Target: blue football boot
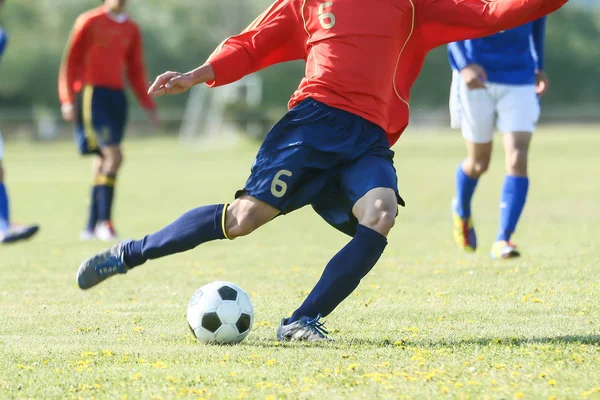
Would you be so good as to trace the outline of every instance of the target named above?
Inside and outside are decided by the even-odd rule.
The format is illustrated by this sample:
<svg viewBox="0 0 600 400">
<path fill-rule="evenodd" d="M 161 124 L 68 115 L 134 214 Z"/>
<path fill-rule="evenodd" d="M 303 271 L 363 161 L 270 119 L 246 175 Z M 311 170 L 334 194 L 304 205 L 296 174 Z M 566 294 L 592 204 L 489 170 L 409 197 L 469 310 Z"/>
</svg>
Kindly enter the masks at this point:
<svg viewBox="0 0 600 400">
<path fill-rule="evenodd" d="M 0 233 L 0 243 L 6 243 L 4 244 L 13 243 L 28 239 L 34 236 L 39 230 L 39 225 L 28 225 L 26 226 L 12 226 L 4 233 Z"/>
<path fill-rule="evenodd" d="M 125 274 L 130 269 L 123 260 L 123 248 L 130 241 L 123 241 L 83 261 L 78 270 L 76 279 L 79 287 L 84 290 L 92 287 L 112 276 L 118 274 Z"/>
</svg>

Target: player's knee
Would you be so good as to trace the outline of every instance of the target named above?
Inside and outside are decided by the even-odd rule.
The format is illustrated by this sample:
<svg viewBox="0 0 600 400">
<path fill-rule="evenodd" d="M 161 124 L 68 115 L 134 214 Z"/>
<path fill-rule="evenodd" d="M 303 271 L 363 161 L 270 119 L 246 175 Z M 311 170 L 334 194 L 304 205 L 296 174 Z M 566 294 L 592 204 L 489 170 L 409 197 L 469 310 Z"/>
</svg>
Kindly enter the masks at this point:
<svg viewBox="0 0 600 400">
<path fill-rule="evenodd" d="M 228 210 L 226 218 L 226 228 L 228 236 L 232 238 L 240 237 L 248 235 L 257 229 L 261 225 L 258 220 L 256 216 L 253 212 L 249 210 L 245 210 L 240 212 L 234 213 Z"/>
<path fill-rule="evenodd" d="M 393 201 L 382 199 L 377 199 L 359 221 L 359 223 L 384 235 L 388 234 L 395 224 L 397 213 L 397 204 L 395 200 Z"/>
<path fill-rule="evenodd" d="M 273 218 L 278 214 L 278 211 L 272 207 L 256 199 L 245 196 L 234 201 L 227 209 L 225 223 L 227 234 L 230 238 L 234 238 L 248 235 Z"/>
<path fill-rule="evenodd" d="M 490 163 L 490 159 L 488 158 L 479 158 L 475 160 L 474 160 L 472 165 L 474 166 L 472 168 L 474 177 L 478 177 L 484 174 L 489 168 Z"/>
<path fill-rule="evenodd" d="M 123 162 L 123 155 L 119 148 L 109 148 L 107 149 L 103 149 L 102 156 L 103 154 L 102 165 L 102 170 L 106 173 L 116 174 Z"/>
<path fill-rule="evenodd" d="M 507 173 L 514 175 L 519 175 L 523 176 L 527 175 L 527 167 L 528 151 L 524 149 L 520 149 L 516 148 L 507 153 L 506 158 L 506 165 Z"/>
</svg>

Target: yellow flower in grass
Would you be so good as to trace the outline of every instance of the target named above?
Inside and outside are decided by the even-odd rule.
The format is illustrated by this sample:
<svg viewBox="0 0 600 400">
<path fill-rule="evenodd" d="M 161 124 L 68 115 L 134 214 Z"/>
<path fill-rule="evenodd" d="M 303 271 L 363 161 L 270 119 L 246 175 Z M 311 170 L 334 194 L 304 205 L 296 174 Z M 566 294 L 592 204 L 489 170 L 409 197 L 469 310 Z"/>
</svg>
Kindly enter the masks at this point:
<svg viewBox="0 0 600 400">
<path fill-rule="evenodd" d="M 347 369 L 352 371 L 357 369 L 359 366 L 359 364 L 357 363 L 353 363 L 349 365 L 348 365 Z"/>
<path fill-rule="evenodd" d="M 440 389 L 443 394 L 448 394 L 449 390 L 447 387 L 443 387 Z"/>
<path fill-rule="evenodd" d="M 554 386 L 556 385 L 556 381 L 554 379 L 550 379 L 549 381 L 548 379 L 548 383 L 550 386 Z"/>
<path fill-rule="evenodd" d="M 103 350 L 103 356 L 107 357 L 111 357 L 115 354 L 112 351 L 108 350 Z"/>
<path fill-rule="evenodd" d="M 141 374 L 140 373 L 136 373 L 130 377 L 130 380 L 137 380 L 141 378 Z"/>
<path fill-rule="evenodd" d="M 254 385 L 258 388 L 268 389 L 273 387 L 274 386 L 273 383 L 264 381 L 260 381 L 262 382 L 258 382 Z"/>
<path fill-rule="evenodd" d="M 276 364 L 276 360 L 274 359 L 269 359 L 266 363 L 267 366 L 272 366 Z"/>
<path fill-rule="evenodd" d="M 158 369 L 165 369 L 167 368 L 166 364 L 162 361 L 159 360 L 152 364 L 152 366 L 153 368 Z"/>
<path fill-rule="evenodd" d="M 265 396 L 265 400 L 275 400 L 276 398 L 276 396 L 274 395 L 270 395 L 266 397 Z"/>
<path fill-rule="evenodd" d="M 516 394 L 515 392 L 514 398 L 517 399 L 523 399 L 524 397 L 524 393 L 522 392 L 517 392 Z"/>
<path fill-rule="evenodd" d="M 458 382 L 453 386 L 458 389 L 463 387 L 463 384 Z"/>
</svg>

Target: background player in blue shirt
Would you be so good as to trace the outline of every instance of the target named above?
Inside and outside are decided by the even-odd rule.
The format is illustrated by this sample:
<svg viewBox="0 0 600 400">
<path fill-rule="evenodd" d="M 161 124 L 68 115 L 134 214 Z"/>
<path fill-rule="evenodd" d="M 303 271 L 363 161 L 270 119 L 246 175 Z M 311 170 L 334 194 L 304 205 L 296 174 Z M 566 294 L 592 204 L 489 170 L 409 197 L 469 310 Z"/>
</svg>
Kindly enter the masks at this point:
<svg viewBox="0 0 600 400">
<path fill-rule="evenodd" d="M 544 51 L 545 17 L 533 22 L 483 38 L 452 43 L 448 46 L 450 63 L 453 70 L 450 104 L 452 128 L 461 128 L 466 142 L 467 157 L 459 166 L 456 172 L 456 196 L 453 201 L 454 237 L 458 245 L 466 251 L 475 251 L 477 244 L 471 213 L 471 201 L 479 178 L 488 168 L 491 156 L 493 135 L 496 127 L 503 134 L 505 153 L 505 163 L 506 175 L 501 194 L 499 230 L 490 255 L 494 258 L 512 258 L 520 255 L 515 246 L 510 240 L 523 209 L 528 191 L 527 160 L 529 145 L 539 117 L 540 109 L 538 97 L 544 94 L 548 87 L 548 80 L 544 70 Z"/>
<path fill-rule="evenodd" d="M 0 133 L 0 243 L 9 243 L 14 242 L 32 237 L 39 229 L 38 225 L 22 226 L 15 226 L 10 224 L 9 203 L 7 192 L 4 182 L 4 171 L 2 162 L 3 156 L 3 141 L 1 131 Z M 8 38 L 6 33 L 0 26 L 0 61 L 6 47 Z M 4 0 L 0 0 L 0 12 L 5 4 Z"/>
</svg>

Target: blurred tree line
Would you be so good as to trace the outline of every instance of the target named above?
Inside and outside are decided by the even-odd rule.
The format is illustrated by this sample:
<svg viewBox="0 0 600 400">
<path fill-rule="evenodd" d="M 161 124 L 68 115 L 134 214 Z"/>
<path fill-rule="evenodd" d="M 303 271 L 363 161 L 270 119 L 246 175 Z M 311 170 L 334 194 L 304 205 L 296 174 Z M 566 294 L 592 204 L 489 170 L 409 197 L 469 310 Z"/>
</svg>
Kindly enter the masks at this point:
<svg viewBox="0 0 600 400">
<path fill-rule="evenodd" d="M 58 109 L 57 90 L 57 77 L 60 60 L 73 23 L 78 14 L 100 4 L 101 0 L 8 0 L 1 18 L 3 27 L 9 34 L 9 45 L 0 64 L 0 107 L 29 107 L 33 105 Z M 149 68 L 149 79 L 166 70 L 189 70 L 202 63 L 223 38 L 240 31 L 269 4 L 269 0 L 218 0 L 152 0 L 140 1 L 130 0 L 129 13 L 141 26 L 144 33 L 145 53 Z M 569 5 L 550 17 L 548 24 L 547 53 L 547 70 L 552 81 L 552 91 L 546 99 L 547 103 L 575 105 L 593 103 L 600 104 L 600 12 Z M 450 74 L 447 61 L 445 48 L 439 48 L 430 54 L 423 71 L 412 93 L 412 104 L 418 107 L 440 107 L 447 103 Z M 283 64 L 261 72 L 264 83 L 264 100 L 268 107 L 283 107 L 303 74 L 303 62 Z M 161 100 L 161 107 L 176 107 L 185 104 L 186 96 L 176 96 Z"/>
</svg>

